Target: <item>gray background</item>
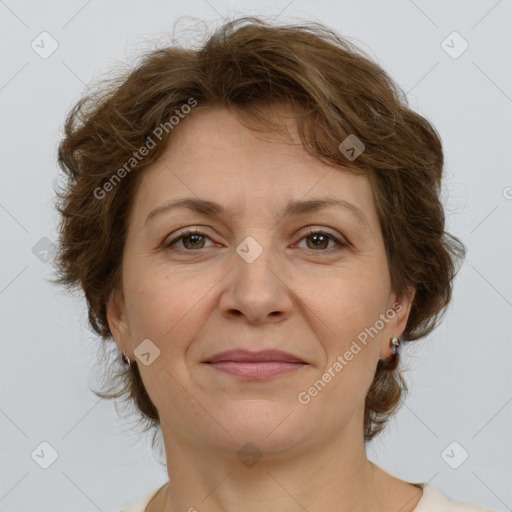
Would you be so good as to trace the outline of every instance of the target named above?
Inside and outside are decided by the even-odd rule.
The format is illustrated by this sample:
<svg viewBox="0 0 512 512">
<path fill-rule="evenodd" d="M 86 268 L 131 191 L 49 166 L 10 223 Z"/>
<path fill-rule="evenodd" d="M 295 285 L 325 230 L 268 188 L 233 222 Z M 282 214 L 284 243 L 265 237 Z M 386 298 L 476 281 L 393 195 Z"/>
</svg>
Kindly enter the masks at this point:
<svg viewBox="0 0 512 512">
<path fill-rule="evenodd" d="M 137 500 L 167 480 L 165 470 L 155 461 L 146 438 L 140 440 L 127 422 L 121 423 L 111 402 L 100 401 L 88 390 L 98 342 L 88 330 L 84 303 L 45 282 L 52 276 L 51 244 L 56 238 L 57 214 L 52 210 L 53 184 L 57 175 L 56 150 L 65 114 L 90 83 L 119 62 L 130 59 L 156 42 L 164 43 L 178 16 L 194 16 L 217 25 L 223 16 L 258 14 L 276 17 L 282 24 L 305 18 L 322 21 L 371 53 L 407 93 L 410 105 L 438 127 L 446 155 L 445 199 L 449 229 L 465 242 L 469 254 L 456 282 L 454 299 L 441 326 L 431 336 L 406 349 L 404 356 L 411 393 L 388 429 L 370 446 L 369 457 L 388 471 L 410 482 L 429 482 L 452 499 L 468 501 L 498 511 L 512 510 L 511 400 L 512 254 L 512 180 L 511 163 L 512 75 L 510 67 L 512 6 L 510 1 L 345 1 L 264 0 L 236 2 L 205 0 L 132 2 L 83 0 L 45 2 L 0 0 L 0 128 L 1 160 L 0 217 L 3 244 L 0 280 L 2 326 L 0 368 L 0 511 L 112 511 Z M 59 454 L 49 469 L 42 469 L 30 456 L 46 440 Z M 45 59 L 30 46 L 40 43 L 43 30 L 59 43 L 57 50 Z M 442 42 L 455 30 L 470 46 L 459 56 L 464 43 L 454 35 Z M 184 33 L 194 20 L 182 21 Z M 466 451 L 470 456 L 455 470 L 462 460 Z"/>
</svg>

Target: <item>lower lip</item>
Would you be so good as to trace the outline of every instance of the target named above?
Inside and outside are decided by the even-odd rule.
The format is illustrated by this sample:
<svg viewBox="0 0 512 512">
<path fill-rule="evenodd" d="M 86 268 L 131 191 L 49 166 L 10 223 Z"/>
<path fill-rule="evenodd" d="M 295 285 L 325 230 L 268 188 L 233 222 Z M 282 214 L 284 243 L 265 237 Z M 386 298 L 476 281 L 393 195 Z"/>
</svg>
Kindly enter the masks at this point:
<svg viewBox="0 0 512 512">
<path fill-rule="evenodd" d="M 306 363 L 296 363 L 276 361 L 243 362 L 231 361 L 223 361 L 215 363 L 207 363 L 213 368 L 219 371 L 247 379 L 254 380 L 262 380 L 291 373 L 298 370 L 306 365 Z"/>
</svg>

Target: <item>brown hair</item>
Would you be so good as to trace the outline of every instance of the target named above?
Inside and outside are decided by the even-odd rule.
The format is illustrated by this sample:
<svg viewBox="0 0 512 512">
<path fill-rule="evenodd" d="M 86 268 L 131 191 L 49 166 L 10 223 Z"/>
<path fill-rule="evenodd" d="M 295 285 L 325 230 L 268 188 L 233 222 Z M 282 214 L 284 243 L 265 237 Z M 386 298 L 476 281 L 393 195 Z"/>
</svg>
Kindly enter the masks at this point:
<svg viewBox="0 0 512 512">
<path fill-rule="evenodd" d="M 353 44 L 317 22 L 278 26 L 257 17 L 243 17 L 226 23 L 211 34 L 198 50 L 173 45 L 144 53 L 136 67 L 118 75 L 78 101 L 66 117 L 65 134 L 58 148 L 58 161 L 68 180 L 58 193 L 57 209 L 61 215 L 59 248 L 55 262 L 59 284 L 83 290 L 87 302 L 90 327 L 106 342 L 112 339 L 106 316 L 106 303 L 113 290 L 120 285 L 121 264 L 129 213 L 137 187 L 136 177 L 162 155 L 172 134 L 169 121 L 186 103 L 196 102 L 195 110 L 228 106 L 246 126 L 270 128 L 268 108 L 280 104 L 290 105 L 297 116 L 297 125 L 304 148 L 320 160 L 342 166 L 347 172 L 364 173 L 370 181 L 386 247 L 392 287 L 399 297 L 411 286 L 416 292 L 402 341 L 414 341 L 430 333 L 440 321 L 451 298 L 452 281 L 458 269 L 457 260 L 465 256 L 465 245 L 444 230 L 445 219 L 440 197 L 443 162 L 441 139 L 427 119 L 409 109 L 406 97 L 384 70 Z M 382 430 L 391 414 L 397 409 L 407 388 L 395 358 L 379 362 L 366 398 L 364 421 L 364 438 L 366 443 Z M 141 419 L 158 432 L 159 415 L 145 389 L 136 363 L 127 370 L 106 360 L 104 349 L 101 360 L 108 365 L 107 390 L 94 393 L 106 399 L 123 397 L 137 406 Z M 338 147 L 350 135 L 354 135 L 365 144 L 364 152 L 351 161 Z M 131 159 L 146 144 L 150 137 L 157 145 L 135 163 Z M 123 179 L 108 187 L 116 171 Z M 138 172 L 125 169 L 128 161 Z"/>
</svg>

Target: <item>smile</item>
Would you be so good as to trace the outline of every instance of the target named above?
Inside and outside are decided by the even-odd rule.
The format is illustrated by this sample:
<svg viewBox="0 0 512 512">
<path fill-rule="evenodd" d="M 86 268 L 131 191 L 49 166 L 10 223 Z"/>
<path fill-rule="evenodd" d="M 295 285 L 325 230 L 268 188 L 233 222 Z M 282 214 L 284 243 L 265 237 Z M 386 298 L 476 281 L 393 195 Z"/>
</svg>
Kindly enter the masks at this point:
<svg viewBox="0 0 512 512">
<path fill-rule="evenodd" d="M 287 374 L 294 372 L 307 365 L 307 363 L 301 362 L 265 361 L 221 361 L 207 364 L 215 370 L 248 380 L 263 380 Z"/>
</svg>

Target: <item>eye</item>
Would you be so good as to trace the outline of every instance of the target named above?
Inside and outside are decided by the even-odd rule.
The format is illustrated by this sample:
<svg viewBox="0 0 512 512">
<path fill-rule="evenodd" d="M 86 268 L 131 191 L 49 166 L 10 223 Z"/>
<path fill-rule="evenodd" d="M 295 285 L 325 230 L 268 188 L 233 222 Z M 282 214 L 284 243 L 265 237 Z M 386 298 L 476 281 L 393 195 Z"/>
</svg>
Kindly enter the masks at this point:
<svg viewBox="0 0 512 512">
<path fill-rule="evenodd" d="M 340 240 L 340 239 L 329 232 L 320 230 L 311 229 L 306 234 L 301 240 L 306 240 L 311 239 L 311 244 L 306 243 L 308 249 L 318 252 L 317 249 L 328 249 L 329 241 L 332 241 L 340 247 L 347 247 L 348 244 Z"/>
<path fill-rule="evenodd" d="M 181 233 L 178 237 L 176 237 L 170 241 L 164 243 L 164 248 L 172 250 L 171 248 L 178 242 L 182 241 L 184 248 L 178 248 L 178 250 L 192 251 L 204 248 L 204 240 L 210 238 L 202 232 L 194 229 L 187 229 L 186 231 Z"/>
<path fill-rule="evenodd" d="M 206 234 L 196 229 L 187 229 L 178 236 L 169 241 L 164 243 L 163 248 L 171 250 L 181 250 L 187 252 L 191 252 L 205 248 L 205 239 L 211 240 Z M 326 230 L 311 229 L 302 237 L 301 241 L 311 239 L 311 244 L 308 243 L 306 248 L 316 252 L 329 249 L 329 242 L 332 242 L 339 247 L 346 247 L 349 245 Z M 183 243 L 182 247 L 173 248 L 179 242 Z"/>
</svg>

